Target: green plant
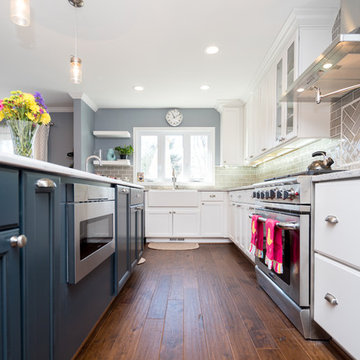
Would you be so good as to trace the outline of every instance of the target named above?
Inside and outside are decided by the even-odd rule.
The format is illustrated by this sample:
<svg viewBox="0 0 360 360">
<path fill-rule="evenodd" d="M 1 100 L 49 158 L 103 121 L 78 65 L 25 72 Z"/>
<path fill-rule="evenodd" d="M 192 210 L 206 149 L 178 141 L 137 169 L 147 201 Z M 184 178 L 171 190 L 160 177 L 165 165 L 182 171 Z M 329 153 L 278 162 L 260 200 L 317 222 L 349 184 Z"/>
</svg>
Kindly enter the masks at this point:
<svg viewBox="0 0 360 360">
<path fill-rule="evenodd" d="M 124 147 L 118 146 L 113 149 L 115 150 L 121 155 L 131 155 L 133 152 L 134 151 L 132 145 L 127 145 L 129 146 L 122 146 Z"/>
</svg>

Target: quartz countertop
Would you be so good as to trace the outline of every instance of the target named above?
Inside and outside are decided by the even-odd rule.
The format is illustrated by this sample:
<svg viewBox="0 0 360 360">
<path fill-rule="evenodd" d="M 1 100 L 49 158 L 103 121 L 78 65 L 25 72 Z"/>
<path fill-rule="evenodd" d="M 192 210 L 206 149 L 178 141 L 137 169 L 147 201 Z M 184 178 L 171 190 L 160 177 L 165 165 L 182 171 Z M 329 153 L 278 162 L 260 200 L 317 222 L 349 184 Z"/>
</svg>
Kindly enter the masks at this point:
<svg viewBox="0 0 360 360">
<path fill-rule="evenodd" d="M 253 185 L 248 185 L 244 186 L 233 188 L 213 187 L 200 187 L 202 188 L 181 187 L 175 190 L 195 190 L 201 192 L 225 192 L 236 191 L 252 189 L 254 188 Z M 172 187 L 168 187 L 164 186 L 165 187 L 158 186 L 160 187 L 155 187 L 145 188 L 145 191 L 149 191 L 154 190 L 159 191 L 163 190 L 166 191 L 173 190 Z"/>
<path fill-rule="evenodd" d="M 126 182 L 119 180 L 106 177 L 83 171 L 70 168 L 47 162 L 37 160 L 21 156 L 14 155 L 10 154 L 0 154 L 0 165 L 5 165 L 15 167 L 17 168 L 28 169 L 48 173 L 80 179 L 96 181 L 114 184 L 127 186 L 137 188 L 143 188 L 143 186 L 131 183 Z"/>
<path fill-rule="evenodd" d="M 360 178 L 360 169 L 356 169 L 354 170 L 350 170 L 337 172 L 329 173 L 322 175 L 313 176 L 312 179 L 313 182 L 335 181 L 340 180 L 344 180 L 348 179 L 348 180 L 356 178 Z"/>
</svg>

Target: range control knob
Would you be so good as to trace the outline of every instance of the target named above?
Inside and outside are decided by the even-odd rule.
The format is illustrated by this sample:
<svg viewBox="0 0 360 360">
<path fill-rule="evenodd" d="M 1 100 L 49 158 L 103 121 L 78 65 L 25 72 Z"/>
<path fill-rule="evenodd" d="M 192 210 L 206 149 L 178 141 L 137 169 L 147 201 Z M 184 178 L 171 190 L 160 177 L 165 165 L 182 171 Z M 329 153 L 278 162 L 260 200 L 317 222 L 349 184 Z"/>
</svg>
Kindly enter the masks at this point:
<svg viewBox="0 0 360 360">
<path fill-rule="evenodd" d="M 260 199 L 260 191 L 257 191 L 256 196 L 257 199 Z"/>
<path fill-rule="evenodd" d="M 269 196 L 271 199 L 275 198 L 275 191 L 274 190 L 270 190 L 269 195 Z"/>
<path fill-rule="evenodd" d="M 300 194 L 293 189 L 291 189 L 288 191 L 288 195 L 291 200 L 292 200 Z"/>
<path fill-rule="evenodd" d="M 261 199 L 264 199 L 265 198 L 265 194 L 262 190 L 261 195 Z"/>
<path fill-rule="evenodd" d="M 284 190 L 283 195 L 283 199 L 286 200 L 289 196 L 289 192 L 290 191 Z"/>
<path fill-rule="evenodd" d="M 256 198 L 256 193 L 255 190 L 252 194 L 252 198 Z"/>
<path fill-rule="evenodd" d="M 269 191 L 266 191 L 265 194 L 265 198 L 268 199 L 269 199 L 270 196 Z"/>
<path fill-rule="evenodd" d="M 276 194 L 276 198 L 279 199 L 283 198 L 282 197 L 282 193 L 281 190 L 277 190 Z"/>
</svg>

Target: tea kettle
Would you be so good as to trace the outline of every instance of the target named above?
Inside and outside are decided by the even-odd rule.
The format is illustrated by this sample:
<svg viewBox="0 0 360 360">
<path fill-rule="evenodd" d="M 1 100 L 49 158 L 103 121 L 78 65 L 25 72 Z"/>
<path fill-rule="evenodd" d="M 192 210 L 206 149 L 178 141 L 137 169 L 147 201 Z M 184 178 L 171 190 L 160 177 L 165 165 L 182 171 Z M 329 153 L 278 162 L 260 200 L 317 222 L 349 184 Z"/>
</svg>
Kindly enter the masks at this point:
<svg viewBox="0 0 360 360">
<path fill-rule="evenodd" d="M 334 161 L 331 157 L 327 157 L 325 151 L 317 151 L 312 154 L 312 157 L 320 156 L 324 156 L 322 160 L 315 160 L 308 166 L 308 170 L 331 170 L 331 166 L 334 162 Z"/>
</svg>

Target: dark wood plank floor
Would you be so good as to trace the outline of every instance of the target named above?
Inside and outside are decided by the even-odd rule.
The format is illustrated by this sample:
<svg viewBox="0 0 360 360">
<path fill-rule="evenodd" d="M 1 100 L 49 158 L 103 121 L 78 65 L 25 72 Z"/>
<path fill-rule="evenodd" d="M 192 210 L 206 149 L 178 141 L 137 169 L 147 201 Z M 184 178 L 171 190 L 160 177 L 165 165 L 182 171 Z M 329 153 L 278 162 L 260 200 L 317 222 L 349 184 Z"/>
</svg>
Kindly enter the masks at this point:
<svg viewBox="0 0 360 360">
<path fill-rule="evenodd" d="M 271 359 L 284 360 L 327 360 L 344 358 L 328 342 L 306 341 L 302 337 L 272 301 L 256 284 L 254 268 L 234 245 L 227 244 L 201 245 L 199 249 L 190 251 L 160 251 L 146 249 L 144 253 L 147 262 L 138 266 L 131 278 L 79 353 L 76 359 L 145 359 L 198 360 L 215 359 L 267 360 Z"/>
</svg>

